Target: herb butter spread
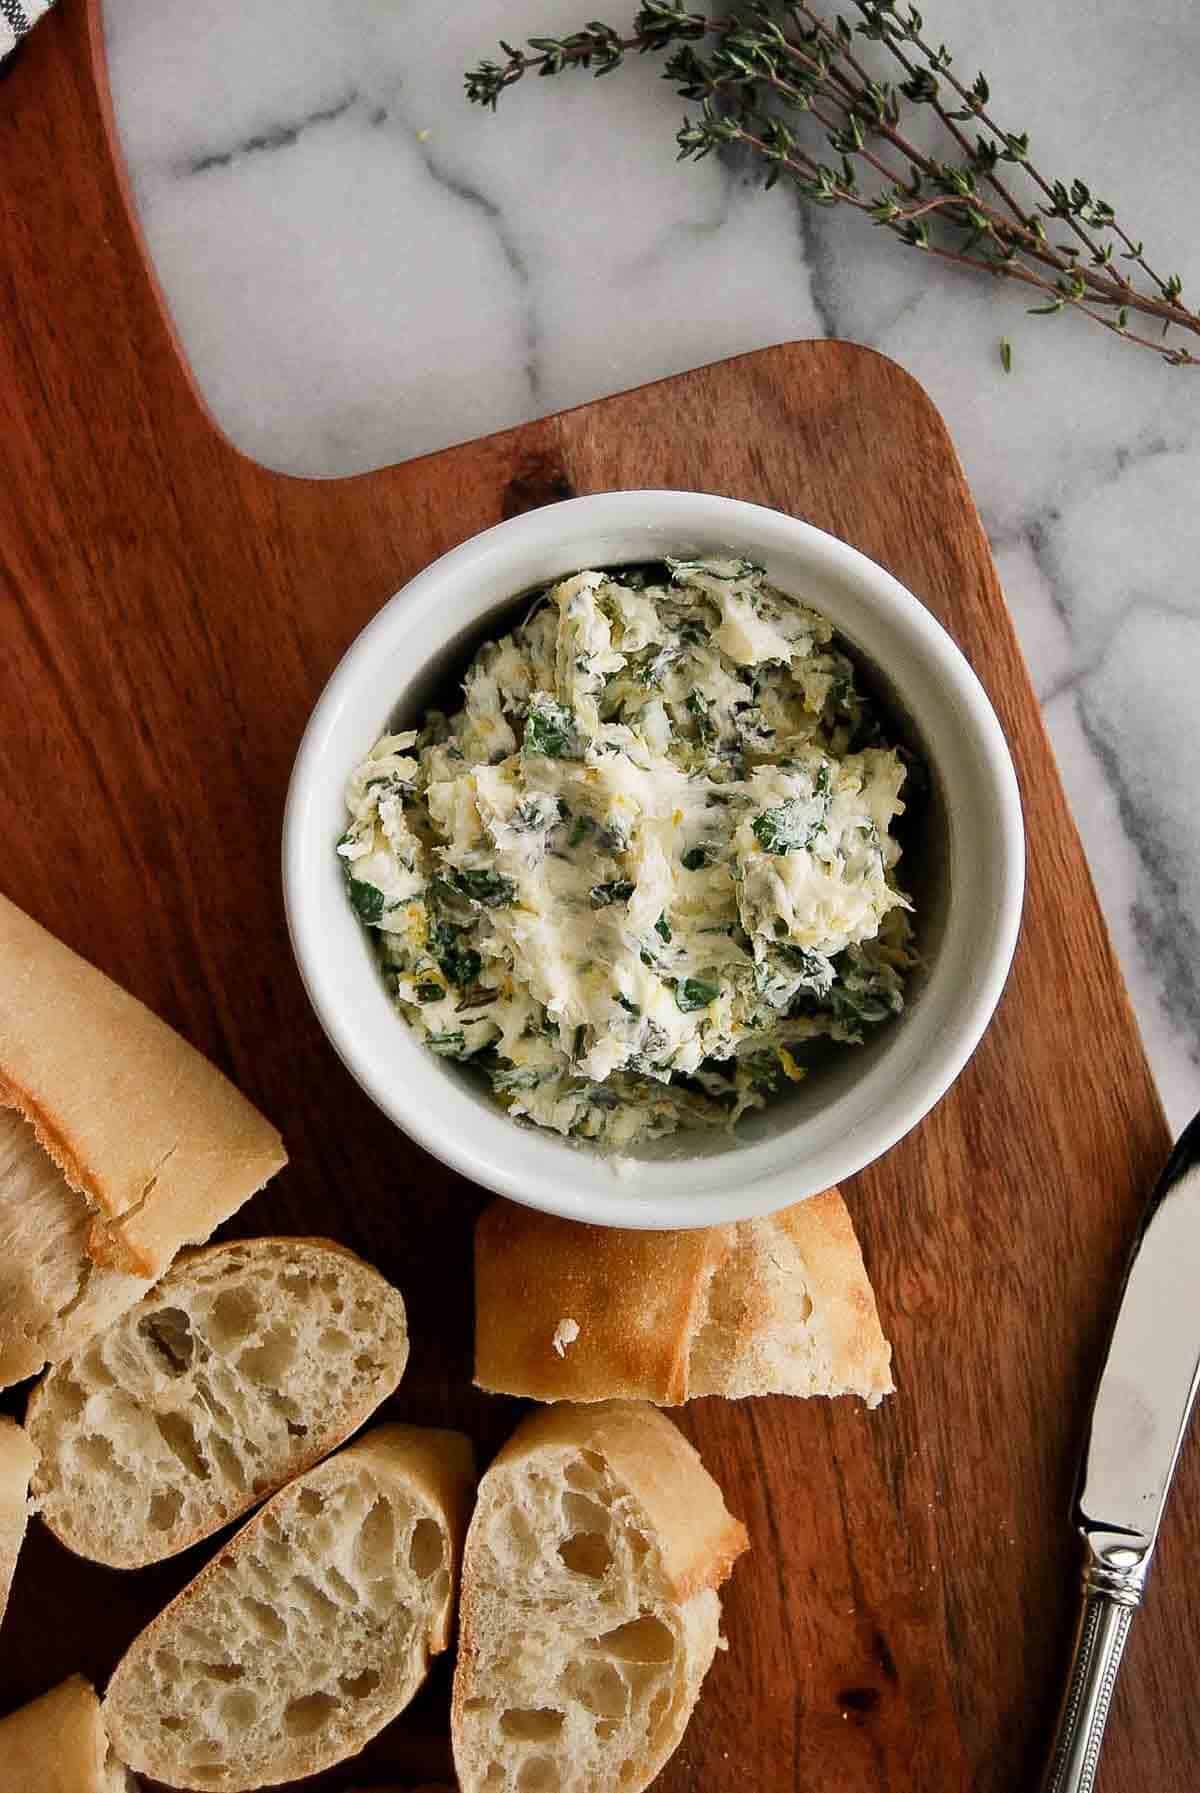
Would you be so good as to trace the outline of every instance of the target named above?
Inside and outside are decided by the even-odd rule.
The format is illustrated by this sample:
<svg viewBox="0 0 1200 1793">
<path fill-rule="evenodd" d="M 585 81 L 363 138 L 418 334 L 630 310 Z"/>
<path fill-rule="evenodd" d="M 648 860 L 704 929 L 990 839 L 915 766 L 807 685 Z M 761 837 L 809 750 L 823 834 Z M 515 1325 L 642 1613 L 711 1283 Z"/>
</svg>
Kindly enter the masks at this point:
<svg viewBox="0 0 1200 1793">
<path fill-rule="evenodd" d="M 731 1125 L 788 1079 L 803 1077 L 805 1044 L 821 1035 L 849 1043 L 902 1007 L 904 974 L 911 964 L 907 900 L 894 880 L 904 761 L 888 744 L 826 619 L 776 590 L 750 562 L 709 560 L 574 574 L 550 589 L 513 633 L 481 647 L 465 678 L 463 708 L 450 718 L 431 712 L 421 730 L 384 736 L 348 781 L 349 827 L 338 846 L 354 911 L 376 933 L 387 982 L 401 1011 L 435 1053 L 480 1065 L 507 1112 L 559 1132 L 620 1145 L 695 1125 Z"/>
</svg>

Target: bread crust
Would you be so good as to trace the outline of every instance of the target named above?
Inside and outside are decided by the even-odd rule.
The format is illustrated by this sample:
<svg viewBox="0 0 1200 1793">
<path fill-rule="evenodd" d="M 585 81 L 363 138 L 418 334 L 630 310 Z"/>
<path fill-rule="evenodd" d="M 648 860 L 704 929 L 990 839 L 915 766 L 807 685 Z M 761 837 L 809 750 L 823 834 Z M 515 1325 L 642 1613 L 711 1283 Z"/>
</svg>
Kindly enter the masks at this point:
<svg viewBox="0 0 1200 1793">
<path fill-rule="evenodd" d="M 891 1390 L 890 1355 L 850 1215 L 837 1188 L 769 1216 L 724 1227 L 667 1233 L 595 1227 L 546 1215 L 497 1199 L 480 1216 L 475 1235 L 476 1287 L 475 1381 L 482 1388 L 546 1402 L 638 1398 L 671 1407 L 700 1392 L 726 1394 L 787 1392 L 757 1361 L 758 1346 L 789 1322 L 762 1278 L 747 1275 L 748 1294 L 731 1328 L 728 1386 L 695 1387 L 692 1354 L 716 1274 L 743 1252 L 748 1266 L 778 1238 L 789 1242 L 799 1260 L 793 1293 L 797 1306 L 806 1296 L 818 1321 L 830 1367 L 828 1393 L 854 1390 L 872 1403 Z M 568 1344 L 557 1332 L 564 1319 L 579 1329 Z"/>
<path fill-rule="evenodd" d="M 287 1161 L 279 1134 L 221 1072 L 147 1008 L 0 894 L 0 1101 L 28 1119 L 43 1149 L 94 1211 L 86 1249 L 91 1262 L 136 1276 L 158 1278 L 184 1242 L 203 1240 Z"/>
<path fill-rule="evenodd" d="M 475 1232 L 475 1381 L 484 1390 L 517 1394 L 544 1401 L 620 1398 L 675 1404 L 688 1399 L 688 1347 L 706 1278 L 729 1249 L 725 1229 L 655 1232 L 600 1227 L 550 1216 L 498 1198 L 481 1213 Z M 578 1338 L 555 1349 L 555 1333 L 564 1319 L 579 1326 Z"/>
<path fill-rule="evenodd" d="M 334 1431 L 315 1430 L 313 1446 L 278 1475 L 249 1490 L 239 1504 L 221 1511 L 208 1523 L 191 1528 L 167 1547 L 127 1556 L 96 1554 L 95 1547 L 86 1550 L 77 1527 L 63 1526 L 54 1504 L 45 1501 L 39 1510 L 42 1521 L 67 1549 L 110 1567 L 126 1569 L 143 1567 L 176 1554 L 207 1537 L 266 1500 L 286 1484 L 309 1471 L 355 1433 L 398 1386 L 407 1362 L 407 1331 L 405 1319 L 405 1349 L 392 1375 L 369 1404 L 356 1406 Z M 268 1236 L 257 1239 L 219 1242 L 181 1252 L 162 1281 L 142 1298 L 157 1303 L 168 1297 L 197 1268 L 230 1251 L 274 1254 L 308 1248 L 340 1257 L 370 1278 L 372 1298 L 377 1299 L 382 1291 L 395 1300 L 404 1319 L 402 1296 L 376 1269 L 343 1243 L 318 1236 Z M 26 1426 L 35 1430 L 55 1369 L 70 1370 L 70 1358 L 50 1370 L 31 1390 L 26 1410 Z M 45 1480 L 49 1456 L 43 1454 L 40 1474 L 34 1476 L 34 1495 L 44 1498 L 48 1492 Z M 120 1326 L 138 1311 L 140 1302 L 113 1323 Z"/>
<path fill-rule="evenodd" d="M 29 1511 L 28 1497 L 30 1481 L 38 1462 L 38 1453 L 28 1435 L 16 1422 L 0 1415 L 0 1623 L 3 1622 L 17 1560 L 26 1529 Z"/>
<path fill-rule="evenodd" d="M 13 1793 L 112 1793 L 113 1771 L 105 1766 L 110 1750 L 96 1694 L 84 1677 L 75 1675 L 0 1721 L 0 1758 L 5 1774 L 4 1786 Z"/>
</svg>

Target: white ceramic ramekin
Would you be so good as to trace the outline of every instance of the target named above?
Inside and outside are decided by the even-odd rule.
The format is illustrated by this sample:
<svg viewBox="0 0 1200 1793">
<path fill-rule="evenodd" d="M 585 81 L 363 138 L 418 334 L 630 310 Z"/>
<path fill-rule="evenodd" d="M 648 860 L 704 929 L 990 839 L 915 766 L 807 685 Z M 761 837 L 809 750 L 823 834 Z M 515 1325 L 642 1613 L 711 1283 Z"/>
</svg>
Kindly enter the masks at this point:
<svg viewBox="0 0 1200 1793">
<path fill-rule="evenodd" d="M 890 575 L 844 543 L 783 514 L 729 498 L 685 491 L 614 492 L 558 503 L 501 524 L 445 554 L 388 602 L 348 649 L 314 710 L 296 756 L 282 839 L 284 891 L 292 943 L 311 1001 L 335 1049 L 376 1104 L 420 1144 L 476 1183 L 536 1208 L 601 1224 L 664 1228 L 709 1225 L 768 1212 L 841 1181 L 884 1152 L 926 1114 L 962 1069 L 996 1007 L 1015 947 L 1023 893 L 1024 843 L 1016 776 L 996 717 L 968 662 L 929 612 Z M 923 847 L 902 863 L 906 886 L 918 892 L 917 937 L 927 965 L 905 1014 L 742 1125 L 735 1137 L 683 1134 L 619 1161 L 507 1118 L 470 1073 L 427 1052 L 385 993 L 369 940 L 346 900 L 335 845 L 345 826 L 343 791 L 347 775 L 388 725 L 412 726 L 468 652 L 520 595 L 578 568 L 732 551 L 763 564 L 773 582 L 826 614 L 856 652 L 880 671 L 932 776 L 934 793 Z"/>
</svg>

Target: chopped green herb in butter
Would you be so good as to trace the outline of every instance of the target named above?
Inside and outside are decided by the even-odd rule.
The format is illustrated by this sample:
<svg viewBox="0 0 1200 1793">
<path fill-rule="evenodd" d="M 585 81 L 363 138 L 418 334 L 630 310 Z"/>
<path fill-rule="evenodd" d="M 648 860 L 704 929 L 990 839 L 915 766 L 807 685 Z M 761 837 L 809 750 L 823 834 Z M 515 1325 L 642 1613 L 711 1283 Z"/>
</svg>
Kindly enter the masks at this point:
<svg viewBox="0 0 1200 1793">
<path fill-rule="evenodd" d="M 403 1014 L 436 1054 L 476 1062 L 509 1112 L 559 1132 L 619 1145 L 697 1125 L 729 1125 L 802 1073 L 804 1043 L 821 1036 L 850 1043 L 903 1008 L 904 977 L 912 964 L 907 900 L 894 879 L 904 770 L 823 617 L 768 585 L 761 570 L 744 561 L 679 561 L 614 573 L 580 572 L 554 586 L 513 633 L 481 648 L 465 678 L 463 707 L 451 718 L 432 712 L 421 731 L 385 736 L 348 781 L 349 828 L 338 845 L 352 908 L 377 937 L 388 986 Z"/>
</svg>

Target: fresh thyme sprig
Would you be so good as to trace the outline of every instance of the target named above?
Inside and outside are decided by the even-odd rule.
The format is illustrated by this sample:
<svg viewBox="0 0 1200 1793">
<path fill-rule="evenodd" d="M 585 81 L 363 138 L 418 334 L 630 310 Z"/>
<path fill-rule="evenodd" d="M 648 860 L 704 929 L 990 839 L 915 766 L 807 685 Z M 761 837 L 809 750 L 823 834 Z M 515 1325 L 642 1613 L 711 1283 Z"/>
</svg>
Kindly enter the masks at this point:
<svg viewBox="0 0 1200 1793">
<path fill-rule="evenodd" d="M 848 0 L 858 18 L 825 17 L 807 0 L 746 0 L 723 16 L 691 11 L 682 0 L 645 0 L 626 36 L 598 20 L 565 37 L 531 37 L 525 50 L 502 41 L 505 63 L 484 60 L 465 76 L 468 99 L 495 108 L 499 95 L 526 75 L 553 76 L 576 67 L 602 76 L 618 69 L 628 52 L 665 56 L 663 76 L 700 111 L 687 114 L 676 138 L 680 159 L 698 159 L 739 144 L 761 165 L 767 187 L 785 177 L 813 204 L 851 206 L 912 248 L 1035 290 L 1043 298 L 1034 315 L 1076 310 L 1125 340 L 1152 350 L 1173 366 L 1200 366 L 1200 357 L 1167 336 L 1173 328 L 1200 336 L 1200 316 L 1183 303 L 1181 278 L 1157 274 L 1107 203 L 1082 182 L 1046 178 L 1030 160 L 1029 134 L 1005 131 L 990 114 L 990 86 L 982 72 L 968 85 L 958 78 L 948 48 L 928 42 L 920 12 L 895 0 Z M 906 104 L 934 112 L 952 147 L 946 160 L 915 146 L 905 128 Z M 858 38 L 880 44 L 899 66 L 899 79 L 879 81 L 855 51 Z M 834 162 L 797 133 L 787 114 L 810 114 L 834 153 Z M 1129 327 L 1131 312 L 1162 326 L 1159 339 Z"/>
</svg>

